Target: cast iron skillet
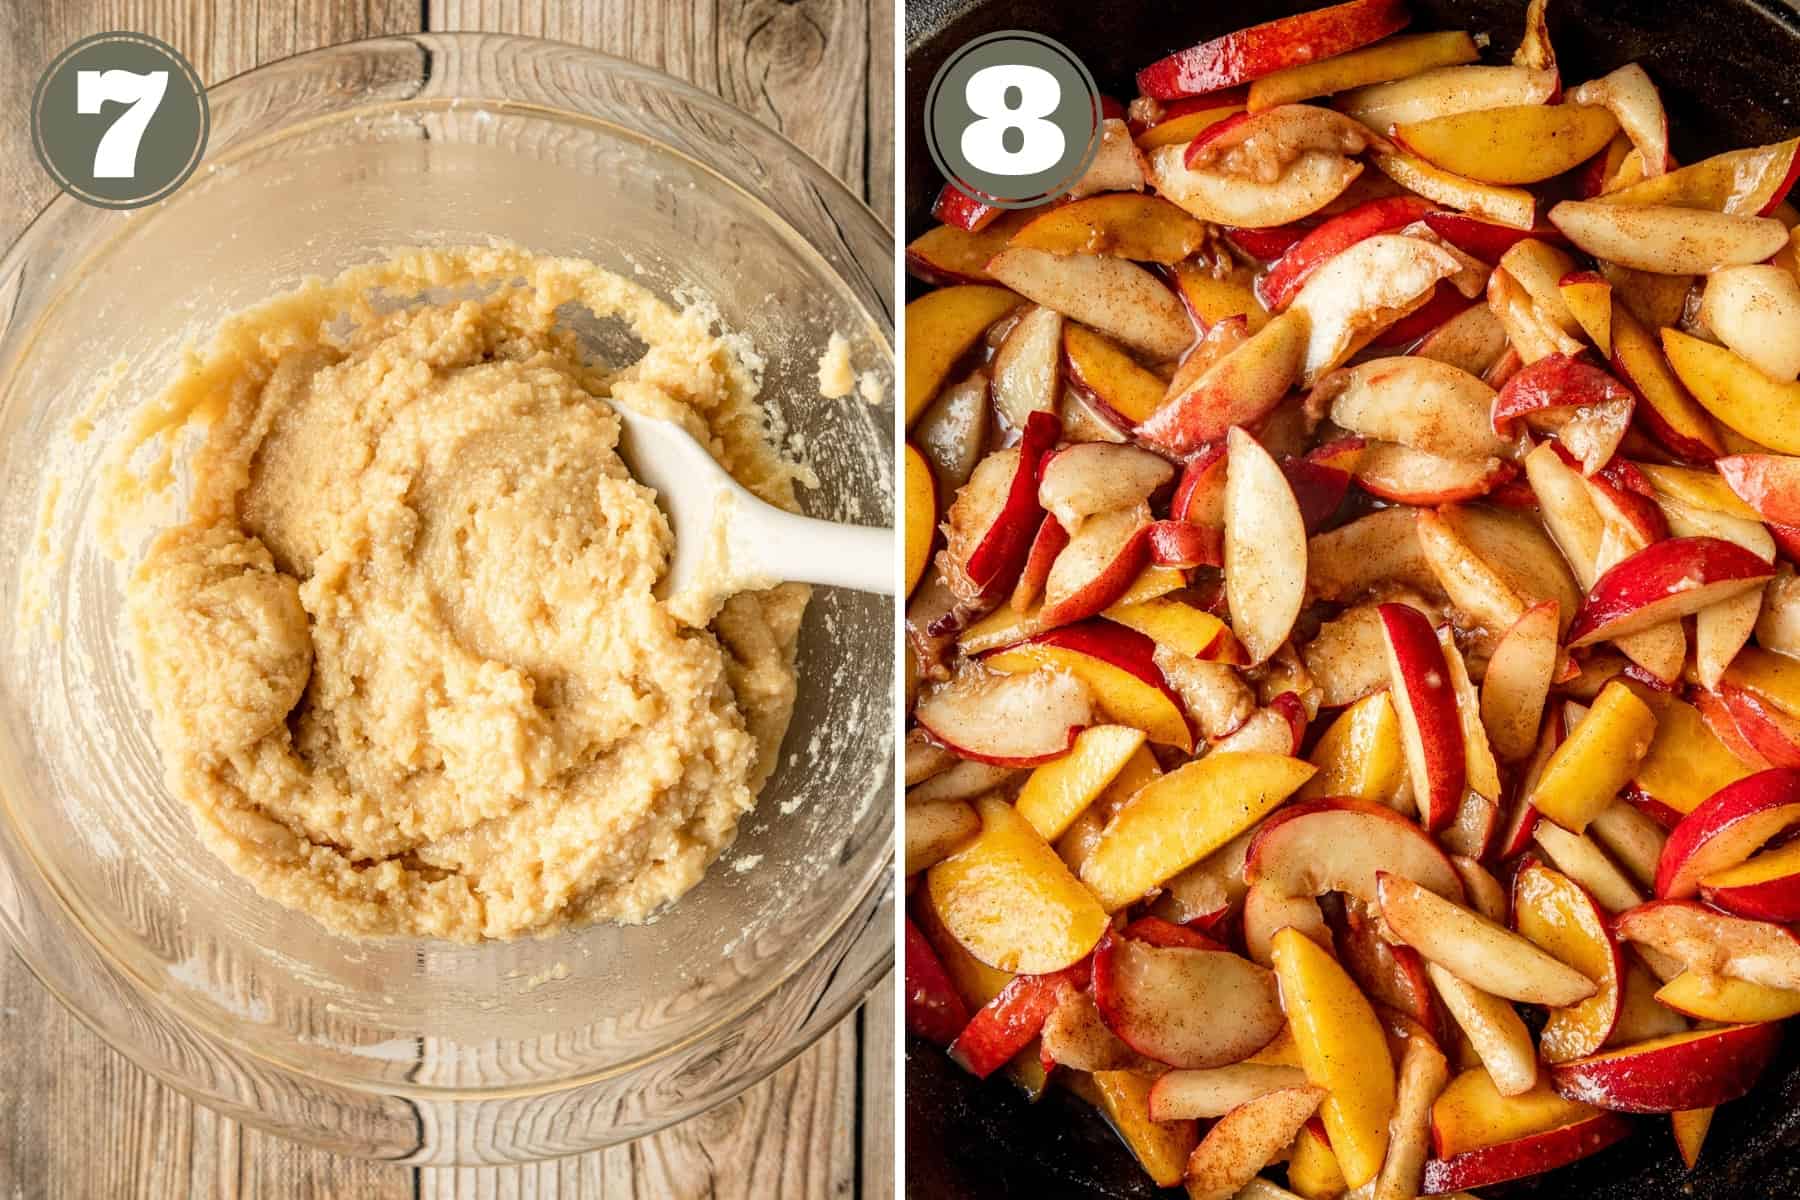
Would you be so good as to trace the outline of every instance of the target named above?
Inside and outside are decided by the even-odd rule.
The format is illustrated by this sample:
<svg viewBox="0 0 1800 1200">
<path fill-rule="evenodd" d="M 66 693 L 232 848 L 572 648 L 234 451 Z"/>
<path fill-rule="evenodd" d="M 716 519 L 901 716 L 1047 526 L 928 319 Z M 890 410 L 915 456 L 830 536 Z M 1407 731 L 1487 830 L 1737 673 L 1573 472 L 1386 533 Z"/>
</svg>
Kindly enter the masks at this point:
<svg viewBox="0 0 1800 1200">
<path fill-rule="evenodd" d="M 1642 62 L 1662 89 L 1679 161 L 1689 162 L 1721 150 L 1778 140 L 1800 128 L 1800 0 L 1550 0 L 1550 24 L 1565 80 L 1573 84 L 1634 60 Z M 1054 1089 L 1038 1105 L 1028 1105 L 1001 1075 L 979 1084 L 929 1045 L 909 1037 L 906 1057 L 907 1191 L 923 1200 L 1044 1200 L 1170 1196 L 1153 1189 L 1126 1149 L 1088 1106 Z M 1300 0 L 1251 0 L 1217 5 L 1147 0 L 907 0 L 906 208 L 909 239 L 930 225 L 929 206 L 940 183 L 922 141 L 920 107 L 932 77 L 946 56 L 974 37 L 1001 29 L 1029 29 L 1057 38 L 1081 55 L 1104 91 L 1129 100 L 1135 70 L 1167 53 L 1234 29 L 1321 5 Z M 1765 1200 L 1800 1196 L 1800 1031 L 1790 1031 L 1787 1046 L 1752 1095 L 1722 1108 L 1706 1141 L 1699 1171 L 1689 1176 L 1676 1156 L 1666 1117 L 1642 1118 L 1639 1133 L 1600 1155 L 1533 1180 L 1482 1190 L 1485 1195 L 1592 1200 Z M 1508 62 L 1522 23 L 1523 0 L 1411 0 L 1415 30 L 1467 29 L 1493 38 L 1486 61 Z"/>
</svg>

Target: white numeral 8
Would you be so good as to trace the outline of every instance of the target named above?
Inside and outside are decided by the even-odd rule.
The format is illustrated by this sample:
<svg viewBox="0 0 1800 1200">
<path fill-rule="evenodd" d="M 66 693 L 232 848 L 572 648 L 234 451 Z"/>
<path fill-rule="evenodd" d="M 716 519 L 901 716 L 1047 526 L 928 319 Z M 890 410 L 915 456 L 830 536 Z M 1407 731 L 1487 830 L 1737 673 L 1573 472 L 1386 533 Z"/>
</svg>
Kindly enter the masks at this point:
<svg viewBox="0 0 1800 1200">
<path fill-rule="evenodd" d="M 979 117 L 961 135 L 961 150 L 966 160 L 981 170 L 997 175 L 1020 176 L 1036 174 L 1054 167 L 1065 151 L 1065 136 L 1059 127 L 1046 119 L 1061 104 L 1061 87 L 1055 76 L 1042 68 L 1018 63 L 984 67 L 970 76 L 965 90 L 966 104 Z M 1017 150 L 1007 148 L 1005 132 L 1015 129 L 1022 135 Z M 1009 90 L 1017 91 L 1018 105 L 1007 104 Z"/>
</svg>

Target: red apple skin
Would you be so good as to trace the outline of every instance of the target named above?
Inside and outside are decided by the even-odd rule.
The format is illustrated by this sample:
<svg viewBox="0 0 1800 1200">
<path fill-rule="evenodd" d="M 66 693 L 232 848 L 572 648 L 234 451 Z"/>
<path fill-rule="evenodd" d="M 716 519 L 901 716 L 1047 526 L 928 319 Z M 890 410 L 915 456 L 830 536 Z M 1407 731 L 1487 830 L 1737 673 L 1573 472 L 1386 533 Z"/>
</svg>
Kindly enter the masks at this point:
<svg viewBox="0 0 1800 1200">
<path fill-rule="evenodd" d="M 1223 561 L 1223 547 L 1222 532 L 1217 528 L 1173 520 L 1152 522 L 1146 529 L 1150 562 L 1158 565 L 1185 569 L 1203 566 L 1220 567 Z"/>
<path fill-rule="evenodd" d="M 1424 1166 L 1422 1194 L 1437 1195 L 1505 1182 L 1545 1172 L 1597 1153 L 1627 1136 L 1633 1128 L 1629 1120 L 1609 1111 L 1570 1125 L 1507 1142 L 1467 1151 L 1447 1159 L 1429 1159 Z"/>
<path fill-rule="evenodd" d="M 1279 464 L 1299 506 L 1306 533 L 1310 536 L 1315 533 L 1337 513 L 1347 495 L 1351 479 L 1350 472 L 1305 459 L 1283 458 Z"/>
<path fill-rule="evenodd" d="M 1036 497 L 1042 461 L 1061 433 L 1060 420 L 1051 412 L 1036 410 L 1028 418 L 1019 447 L 1020 458 L 1003 508 L 970 556 L 965 568 L 970 579 L 982 586 L 988 595 L 1010 593 L 1023 567 L 1040 524 L 1042 510 Z"/>
<path fill-rule="evenodd" d="M 949 1048 L 949 1057 L 979 1078 L 984 1078 L 1022 1052 L 1039 1033 L 1058 1003 L 1063 990 L 1086 987 L 1091 976 L 1092 956 L 1061 971 L 1045 975 L 1017 975 L 998 995 L 973 1016 Z"/>
<path fill-rule="evenodd" d="M 1267 262 L 1278 259 L 1308 234 L 1317 225 L 1309 220 L 1263 229 L 1240 227 L 1222 227 L 1222 232 L 1231 245 L 1249 258 Z M 1229 120 L 1218 124 L 1229 124 Z"/>
<path fill-rule="evenodd" d="M 1626 1047 L 1548 1067 L 1553 1087 L 1561 1096 L 1618 1112 L 1656 1113 L 1715 1106 L 1743 1097 L 1750 1090 L 1779 1047 L 1782 1030 L 1776 1021 L 1714 1029 L 1705 1036 L 1634 1054 Z"/>
<path fill-rule="evenodd" d="M 1417 797 L 1426 828 L 1434 832 L 1445 827 L 1454 817 L 1461 801 L 1466 779 L 1466 759 L 1461 724 L 1444 654 L 1428 618 L 1408 605 L 1384 604 L 1377 610 L 1400 668 L 1423 752 L 1429 786 L 1429 794 Z"/>
<path fill-rule="evenodd" d="M 1551 355 L 1526 365 L 1509 379 L 1496 396 L 1492 418 L 1495 431 L 1503 437 L 1510 436 L 1514 421 L 1530 412 L 1559 407 L 1583 407 L 1617 399 L 1635 405 L 1635 394 L 1607 372 L 1576 356 Z"/>
<path fill-rule="evenodd" d="M 947 182 L 941 189 L 932 207 L 932 216 L 941 222 L 972 233 L 981 231 L 1005 210 L 976 200 Z"/>
<path fill-rule="evenodd" d="M 906 994 L 905 1017 L 907 1031 L 943 1048 L 949 1046 L 970 1021 L 967 1006 L 950 981 L 944 967 L 926 938 L 908 915 L 905 930 L 905 978 Z"/>
<path fill-rule="evenodd" d="M 1740 729 L 1734 712 L 1722 695 L 1696 686 L 1689 690 L 1686 698 L 1696 709 L 1710 732 L 1724 744 L 1733 755 L 1748 766 L 1763 770 L 1774 765 L 1800 765 L 1800 763 L 1771 763 L 1751 744 Z"/>
<path fill-rule="evenodd" d="M 1581 645 L 1611 636 L 1610 630 L 1618 623 L 1651 606 L 1694 591 L 1700 586 L 1720 581 L 1766 580 L 1774 569 L 1754 553 L 1734 543 L 1711 537 L 1671 538 L 1653 544 L 1613 566 L 1596 581 L 1565 637 L 1570 645 Z M 1671 618 L 1693 609 L 1671 609 Z"/>
<path fill-rule="evenodd" d="M 1800 459 L 1779 455 L 1745 454 L 1725 456 L 1716 460 L 1715 467 L 1732 491 L 1766 520 L 1785 525 L 1800 525 Z"/>
<path fill-rule="evenodd" d="M 1654 894 L 1660 899 L 1684 899 L 1697 894 L 1699 877 L 1741 863 L 1779 830 L 1760 830 L 1753 843 L 1746 845 L 1731 859 L 1700 868 L 1689 860 L 1722 837 L 1728 838 L 1748 820 L 1763 826 L 1786 815 L 1800 820 L 1800 769 L 1782 767 L 1755 773 L 1721 788 L 1684 818 L 1666 841 L 1658 866 Z"/>
<path fill-rule="evenodd" d="M 1487 221 L 1464 213 L 1441 211 L 1428 214 L 1423 218 L 1432 231 L 1455 247 L 1484 262 L 1494 264 L 1516 243 L 1527 238 L 1534 238 L 1554 244 L 1567 245 L 1567 239 L 1553 227 L 1523 230 Z"/>
<path fill-rule="evenodd" d="M 1446 281 L 1439 281 L 1430 299 L 1417 309 L 1378 334 L 1370 343 L 1375 349 L 1388 349 L 1408 346 L 1419 341 L 1443 324 L 1474 305 Z"/>
<path fill-rule="evenodd" d="M 1285 308 L 1313 272 L 1327 260 L 1351 246 L 1371 236 L 1400 229 L 1420 219 L 1432 208 L 1429 202 L 1414 196 L 1395 196 L 1370 201 L 1333 217 L 1310 231 L 1290 248 L 1257 280 L 1255 287 L 1259 297 L 1271 312 Z"/>
<path fill-rule="evenodd" d="M 1738 736 L 1749 746 L 1752 756 L 1738 755 L 1747 762 L 1761 760 L 1774 767 L 1789 768 L 1800 767 L 1800 722 L 1766 702 L 1762 697 L 1727 680 L 1720 680 L 1717 693 L 1718 698 L 1732 722 Z"/>
<path fill-rule="evenodd" d="M 1187 463 L 1178 481 L 1170 503 L 1170 519 L 1198 524 L 1217 525 L 1222 522 L 1223 492 L 1226 474 L 1225 444 L 1221 442 L 1200 450 Z"/>
<path fill-rule="evenodd" d="M 1137 83 L 1140 94 L 1163 100 L 1202 95 L 1249 82 L 1283 68 L 1341 54 L 1387 36 L 1406 26 L 1410 18 L 1402 0 L 1352 0 L 1346 3 L 1253 26 L 1173 54 L 1138 72 Z"/>
<path fill-rule="evenodd" d="M 1053 514 L 1045 512 L 1032 542 L 1013 592 L 1012 607 L 1022 613 L 1040 596 L 1055 559 L 1067 545 L 1070 539 L 1067 531 Z"/>
</svg>

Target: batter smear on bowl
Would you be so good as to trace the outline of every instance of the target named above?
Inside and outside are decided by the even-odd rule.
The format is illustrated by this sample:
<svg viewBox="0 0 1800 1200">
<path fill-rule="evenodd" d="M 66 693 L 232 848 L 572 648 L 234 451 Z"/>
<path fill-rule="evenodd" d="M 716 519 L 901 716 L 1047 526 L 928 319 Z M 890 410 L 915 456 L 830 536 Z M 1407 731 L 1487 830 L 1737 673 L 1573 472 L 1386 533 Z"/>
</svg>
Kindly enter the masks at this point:
<svg viewBox="0 0 1800 1200">
<path fill-rule="evenodd" d="M 229 319 L 142 419 L 128 467 L 115 476 L 114 511 L 127 511 L 168 486 L 175 435 L 203 422 L 183 523 L 160 532 L 128 584 L 128 615 L 168 785 L 189 803 L 204 842 L 263 894 L 345 933 L 478 940 L 544 932 L 575 921 L 640 921 L 693 886 L 731 839 L 771 770 L 794 705 L 796 639 L 808 592 L 795 584 L 730 597 L 698 627 L 683 623 L 655 591 L 672 547 L 667 520 L 618 455 L 615 403 L 679 413 L 735 476 L 766 499 L 792 508 L 799 470 L 774 452 L 746 352 L 699 311 L 680 311 L 596 265 L 498 248 L 415 251 L 303 287 Z M 624 370 L 595 363 L 557 316 L 569 303 L 624 321 L 649 350 Z"/>
</svg>

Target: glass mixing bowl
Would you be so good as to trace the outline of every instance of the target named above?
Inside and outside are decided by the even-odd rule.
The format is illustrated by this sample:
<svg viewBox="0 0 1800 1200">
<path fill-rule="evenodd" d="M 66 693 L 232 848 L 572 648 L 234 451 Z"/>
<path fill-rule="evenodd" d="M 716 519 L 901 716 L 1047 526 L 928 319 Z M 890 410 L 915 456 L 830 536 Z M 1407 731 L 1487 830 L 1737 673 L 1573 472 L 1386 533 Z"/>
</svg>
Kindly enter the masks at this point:
<svg viewBox="0 0 1800 1200">
<path fill-rule="evenodd" d="M 819 589 L 802 632 L 800 698 L 779 767 L 732 848 L 698 887 L 653 923 L 470 947 L 426 940 L 350 941 L 261 898 L 200 846 L 183 805 L 166 792 L 119 628 L 122 564 L 101 551 L 92 519 L 103 466 L 136 407 L 164 386 L 185 340 L 204 339 L 222 314 L 400 245 L 510 240 L 542 253 L 585 256 L 671 296 L 705 295 L 764 355 L 765 398 L 820 482 L 802 501 L 811 515 L 870 523 L 892 522 L 893 406 L 819 397 L 816 362 L 833 330 L 892 396 L 892 237 L 869 210 L 802 152 L 727 104 L 652 71 L 566 45 L 490 35 L 415 35 L 348 44 L 268 65 L 213 89 L 211 144 L 201 169 L 167 201 L 130 213 L 102 211 L 59 197 L 0 262 L 0 607 L 14 622 L 0 665 L 0 931 L 56 997 L 132 1061 L 196 1099 L 248 1123 L 345 1153 L 418 1163 L 502 1162 L 562 1155 L 638 1137 L 729 1098 L 803 1050 L 858 1003 L 891 962 L 894 624 L 890 599 Z"/>
</svg>

